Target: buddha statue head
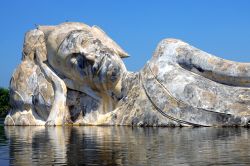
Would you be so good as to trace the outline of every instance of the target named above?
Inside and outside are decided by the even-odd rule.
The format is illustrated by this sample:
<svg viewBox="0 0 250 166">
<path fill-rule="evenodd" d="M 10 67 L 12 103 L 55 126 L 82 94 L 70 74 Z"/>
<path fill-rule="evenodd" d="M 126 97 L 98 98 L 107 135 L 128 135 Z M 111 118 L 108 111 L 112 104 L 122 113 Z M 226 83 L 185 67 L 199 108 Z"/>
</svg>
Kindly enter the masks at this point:
<svg viewBox="0 0 250 166">
<path fill-rule="evenodd" d="M 47 56 L 49 65 L 56 71 L 65 82 L 68 87 L 72 89 L 82 91 L 91 95 L 94 97 L 96 92 L 103 92 L 113 96 L 115 98 L 121 98 L 121 81 L 122 75 L 126 72 L 126 68 L 121 58 L 128 57 L 127 53 L 122 49 L 109 37 L 98 27 L 95 26 L 91 27 L 81 23 L 65 23 L 58 26 L 49 28 L 45 26 L 41 26 L 38 28 L 45 33 L 46 39 Z"/>
</svg>

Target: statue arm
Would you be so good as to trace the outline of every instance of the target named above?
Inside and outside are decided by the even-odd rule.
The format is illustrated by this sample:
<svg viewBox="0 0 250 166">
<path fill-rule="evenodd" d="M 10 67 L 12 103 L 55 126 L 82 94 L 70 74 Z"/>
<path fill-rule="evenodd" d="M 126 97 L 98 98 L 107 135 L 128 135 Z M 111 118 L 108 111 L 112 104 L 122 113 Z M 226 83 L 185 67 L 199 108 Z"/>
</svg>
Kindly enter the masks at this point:
<svg viewBox="0 0 250 166">
<path fill-rule="evenodd" d="M 53 86 L 54 92 L 54 101 L 53 101 L 49 116 L 46 122 L 46 125 L 63 125 L 64 123 L 64 118 L 66 117 L 68 110 L 66 104 L 67 89 L 65 84 L 63 80 L 56 75 L 41 59 L 42 55 L 40 55 L 44 52 L 40 52 L 37 48 L 36 51 L 35 61 L 41 69 L 42 71 L 45 75 L 49 82 L 51 82 Z"/>
</svg>

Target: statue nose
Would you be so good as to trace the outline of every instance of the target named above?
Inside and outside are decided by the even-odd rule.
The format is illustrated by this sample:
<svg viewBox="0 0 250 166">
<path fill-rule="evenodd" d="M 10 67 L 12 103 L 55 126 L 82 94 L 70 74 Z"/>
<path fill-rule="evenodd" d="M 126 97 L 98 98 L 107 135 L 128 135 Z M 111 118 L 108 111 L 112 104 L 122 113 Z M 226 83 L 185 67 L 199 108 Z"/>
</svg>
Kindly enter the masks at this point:
<svg viewBox="0 0 250 166">
<path fill-rule="evenodd" d="M 95 75 L 97 74 L 99 67 L 99 66 L 98 62 L 95 62 L 92 67 L 91 70 L 92 68 L 92 74 Z"/>
<path fill-rule="evenodd" d="M 95 74 L 96 74 L 98 69 L 97 65 L 94 65 L 92 68 L 92 73 Z"/>
<path fill-rule="evenodd" d="M 99 56 L 96 60 L 95 58 L 94 65 L 93 63 L 91 70 L 92 68 L 92 72 L 94 76 L 95 75 L 99 73 L 103 65 L 105 64 L 106 58 L 105 56 Z"/>
</svg>

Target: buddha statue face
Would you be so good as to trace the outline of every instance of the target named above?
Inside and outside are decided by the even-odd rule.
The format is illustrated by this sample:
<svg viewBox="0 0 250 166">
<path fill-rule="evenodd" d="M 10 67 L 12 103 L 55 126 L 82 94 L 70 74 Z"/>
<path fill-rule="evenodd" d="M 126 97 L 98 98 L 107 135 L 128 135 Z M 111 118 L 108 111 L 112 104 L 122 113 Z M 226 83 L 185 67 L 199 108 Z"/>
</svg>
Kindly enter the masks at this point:
<svg viewBox="0 0 250 166">
<path fill-rule="evenodd" d="M 105 34 L 102 30 L 97 27 L 90 27 L 84 24 L 76 24 L 66 23 L 56 27 L 52 32 L 48 34 L 47 40 L 48 62 L 57 73 L 66 81 L 66 85 L 73 89 L 77 90 L 82 89 L 89 89 L 92 91 L 98 91 L 103 92 L 112 93 L 119 97 L 121 90 L 120 82 L 123 74 L 126 70 L 125 66 L 121 58 L 128 56 L 120 47 Z"/>
</svg>

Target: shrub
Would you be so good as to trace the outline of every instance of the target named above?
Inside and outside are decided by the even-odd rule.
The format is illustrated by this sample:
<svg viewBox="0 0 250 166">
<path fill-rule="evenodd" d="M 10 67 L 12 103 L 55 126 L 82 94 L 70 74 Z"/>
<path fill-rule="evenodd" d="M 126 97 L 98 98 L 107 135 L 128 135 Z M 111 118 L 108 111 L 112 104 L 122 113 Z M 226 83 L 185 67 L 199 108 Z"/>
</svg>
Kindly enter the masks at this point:
<svg viewBox="0 0 250 166">
<path fill-rule="evenodd" d="M 3 117 L 7 115 L 9 108 L 10 110 L 9 97 L 9 90 L 5 88 L 0 88 L 0 117 Z"/>
</svg>

